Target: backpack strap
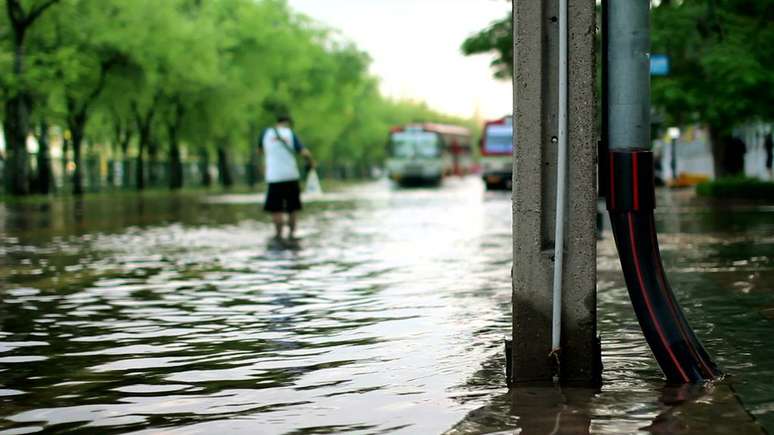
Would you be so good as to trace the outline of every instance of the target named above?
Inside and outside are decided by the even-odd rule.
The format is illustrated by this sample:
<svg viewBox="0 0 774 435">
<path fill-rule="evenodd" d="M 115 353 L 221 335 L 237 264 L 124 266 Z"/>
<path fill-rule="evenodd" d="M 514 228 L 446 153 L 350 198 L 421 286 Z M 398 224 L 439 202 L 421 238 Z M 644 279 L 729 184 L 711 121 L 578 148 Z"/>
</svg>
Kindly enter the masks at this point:
<svg viewBox="0 0 774 435">
<path fill-rule="evenodd" d="M 272 129 L 277 139 L 282 143 L 284 147 L 290 154 L 295 156 L 296 153 L 292 146 L 280 135 L 277 129 L 273 127 Z"/>
</svg>

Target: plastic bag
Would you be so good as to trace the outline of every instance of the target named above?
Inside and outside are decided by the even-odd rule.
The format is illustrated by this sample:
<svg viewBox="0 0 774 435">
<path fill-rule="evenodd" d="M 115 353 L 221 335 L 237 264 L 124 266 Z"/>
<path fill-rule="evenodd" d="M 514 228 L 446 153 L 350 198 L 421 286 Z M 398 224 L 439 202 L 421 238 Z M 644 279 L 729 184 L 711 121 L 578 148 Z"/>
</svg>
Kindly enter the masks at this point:
<svg viewBox="0 0 774 435">
<path fill-rule="evenodd" d="M 316 170 L 313 168 L 307 172 L 307 176 L 305 186 L 305 195 L 320 195 L 323 193 L 318 176 Z"/>
</svg>

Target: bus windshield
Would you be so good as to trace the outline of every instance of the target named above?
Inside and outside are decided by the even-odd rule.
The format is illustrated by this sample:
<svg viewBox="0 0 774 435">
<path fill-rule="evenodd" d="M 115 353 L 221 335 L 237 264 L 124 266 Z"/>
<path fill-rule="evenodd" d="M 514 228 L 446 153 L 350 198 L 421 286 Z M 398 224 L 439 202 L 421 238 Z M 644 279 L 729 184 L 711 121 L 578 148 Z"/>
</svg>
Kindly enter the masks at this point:
<svg viewBox="0 0 774 435">
<path fill-rule="evenodd" d="M 488 154 L 512 154 L 512 140 L 513 130 L 511 125 L 495 124 L 487 126 L 484 138 L 483 151 Z"/>
<path fill-rule="evenodd" d="M 403 131 L 397 132 L 391 134 L 391 146 L 392 156 L 400 158 L 427 157 L 439 157 L 440 151 L 438 135 L 435 133 L 423 131 Z"/>
</svg>

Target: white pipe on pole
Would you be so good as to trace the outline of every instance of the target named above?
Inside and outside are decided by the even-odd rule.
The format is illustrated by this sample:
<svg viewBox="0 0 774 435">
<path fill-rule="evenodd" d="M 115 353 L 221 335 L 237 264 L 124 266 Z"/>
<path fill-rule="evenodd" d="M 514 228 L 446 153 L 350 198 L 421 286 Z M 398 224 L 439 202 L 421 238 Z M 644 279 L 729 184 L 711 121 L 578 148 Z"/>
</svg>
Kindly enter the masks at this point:
<svg viewBox="0 0 774 435">
<path fill-rule="evenodd" d="M 568 92 L 567 73 L 567 47 L 568 43 L 567 32 L 567 0 L 559 0 L 559 75 L 558 122 L 558 149 L 555 236 L 553 294 L 552 354 L 560 349 L 561 337 L 561 318 L 563 263 L 564 239 L 564 227 L 567 175 L 567 96 Z"/>
</svg>

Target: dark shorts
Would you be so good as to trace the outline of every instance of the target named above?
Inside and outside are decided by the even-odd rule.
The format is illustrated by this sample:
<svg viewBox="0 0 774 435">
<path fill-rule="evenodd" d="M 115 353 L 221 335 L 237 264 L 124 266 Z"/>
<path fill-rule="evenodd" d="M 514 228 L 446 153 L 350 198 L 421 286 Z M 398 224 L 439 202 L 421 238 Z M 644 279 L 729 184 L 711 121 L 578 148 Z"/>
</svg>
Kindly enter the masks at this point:
<svg viewBox="0 0 774 435">
<path fill-rule="evenodd" d="M 268 212 L 292 212 L 303 209 L 300 198 L 300 188 L 298 180 L 273 183 L 268 183 L 268 190 L 264 207 L 264 210 Z"/>
</svg>

